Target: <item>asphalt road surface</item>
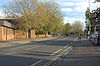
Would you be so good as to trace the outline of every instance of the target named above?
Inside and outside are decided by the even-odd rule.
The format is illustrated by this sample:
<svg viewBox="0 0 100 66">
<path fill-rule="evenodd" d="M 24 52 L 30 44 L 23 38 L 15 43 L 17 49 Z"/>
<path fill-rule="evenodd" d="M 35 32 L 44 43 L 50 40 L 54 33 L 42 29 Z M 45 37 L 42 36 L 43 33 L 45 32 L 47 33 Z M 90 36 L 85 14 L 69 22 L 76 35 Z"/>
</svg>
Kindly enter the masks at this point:
<svg viewBox="0 0 100 66">
<path fill-rule="evenodd" d="M 14 45 L 6 47 L 1 47 L 0 50 L 0 66 L 47 66 L 51 65 L 61 56 L 72 47 L 69 46 L 72 46 L 76 39 L 75 37 L 58 37 L 60 38 L 50 40 L 38 41 L 32 41 L 32 39 L 29 43 L 25 43 L 25 41 L 23 41 L 21 42 L 25 44 L 18 44 L 17 46 L 17 43 L 18 42 L 11 42 L 13 43 L 9 42 L 12 44 L 14 43 L 15 45 L 16 43 L 16 45 L 12 46 Z M 7 42 L 4 43 L 7 44 Z"/>
<path fill-rule="evenodd" d="M 1 47 L 0 50 L 0 66 L 100 66 L 100 47 L 98 46 L 96 46 L 87 39 L 86 38 L 82 38 L 82 41 L 76 39 L 78 38 L 74 37 L 61 37 L 54 39 L 50 40 L 38 41 L 29 40 L 28 44 L 27 41 L 19 41 L 21 42 L 20 43 L 24 43 L 23 44 L 16 44 L 18 43 L 20 42 L 15 42 L 14 43 L 17 45 L 14 45 L 6 47 Z M 13 43 L 13 42 L 11 43 L 12 45 Z M 7 42 L 6 43 L 7 45 Z"/>
<path fill-rule="evenodd" d="M 77 42 L 74 46 L 71 52 L 63 57 L 59 59 L 59 61 L 54 65 L 52 66 L 100 66 L 100 46 L 93 45 L 95 44 L 93 43 L 89 40 L 85 38 L 81 38 L 83 39 L 81 41 L 77 41 Z"/>
</svg>

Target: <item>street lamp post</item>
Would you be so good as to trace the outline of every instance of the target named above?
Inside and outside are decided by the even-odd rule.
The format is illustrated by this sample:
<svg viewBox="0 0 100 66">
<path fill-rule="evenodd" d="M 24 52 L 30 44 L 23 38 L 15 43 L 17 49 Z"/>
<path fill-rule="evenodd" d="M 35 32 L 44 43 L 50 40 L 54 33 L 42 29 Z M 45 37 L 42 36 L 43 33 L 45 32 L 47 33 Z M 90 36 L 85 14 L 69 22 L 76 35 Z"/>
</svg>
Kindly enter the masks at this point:
<svg viewBox="0 0 100 66">
<path fill-rule="evenodd" d="M 89 2 L 89 13 L 88 24 L 89 25 L 88 27 L 89 31 L 88 29 L 88 35 L 90 35 L 90 9 L 91 5 L 90 0 L 88 0 Z"/>
<path fill-rule="evenodd" d="M 90 8 L 90 0 L 88 0 L 89 2 L 89 10 Z"/>
</svg>

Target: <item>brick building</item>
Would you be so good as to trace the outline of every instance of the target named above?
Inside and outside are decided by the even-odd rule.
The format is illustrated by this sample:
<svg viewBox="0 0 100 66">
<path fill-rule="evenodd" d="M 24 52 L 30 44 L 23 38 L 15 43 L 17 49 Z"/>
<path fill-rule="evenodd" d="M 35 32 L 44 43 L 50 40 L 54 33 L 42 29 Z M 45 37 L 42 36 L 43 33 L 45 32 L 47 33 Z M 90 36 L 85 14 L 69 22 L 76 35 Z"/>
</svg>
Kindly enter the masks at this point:
<svg viewBox="0 0 100 66">
<path fill-rule="evenodd" d="M 34 29 L 30 31 L 30 33 L 20 31 L 16 29 L 16 28 L 12 23 L 12 19 L 8 18 L 0 18 L 0 41 L 2 41 L 14 39 L 24 39 L 28 37 L 26 36 L 30 36 L 30 38 L 36 38 L 35 31 Z"/>
</svg>

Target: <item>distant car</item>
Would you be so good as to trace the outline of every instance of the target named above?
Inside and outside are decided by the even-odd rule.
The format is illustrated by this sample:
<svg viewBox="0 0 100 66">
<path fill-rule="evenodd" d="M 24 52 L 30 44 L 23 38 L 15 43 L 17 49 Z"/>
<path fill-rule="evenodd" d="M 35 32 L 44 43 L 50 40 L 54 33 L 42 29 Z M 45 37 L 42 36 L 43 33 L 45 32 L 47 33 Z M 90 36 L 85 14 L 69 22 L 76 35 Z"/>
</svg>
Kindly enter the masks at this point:
<svg viewBox="0 0 100 66">
<path fill-rule="evenodd" d="M 94 34 L 93 33 L 92 38 L 94 38 L 98 35 L 96 34 Z"/>
<path fill-rule="evenodd" d="M 58 34 L 58 36 L 61 36 L 61 34 Z"/>
<path fill-rule="evenodd" d="M 94 35 L 92 34 L 91 33 L 89 37 L 92 38 L 93 38 Z"/>
</svg>

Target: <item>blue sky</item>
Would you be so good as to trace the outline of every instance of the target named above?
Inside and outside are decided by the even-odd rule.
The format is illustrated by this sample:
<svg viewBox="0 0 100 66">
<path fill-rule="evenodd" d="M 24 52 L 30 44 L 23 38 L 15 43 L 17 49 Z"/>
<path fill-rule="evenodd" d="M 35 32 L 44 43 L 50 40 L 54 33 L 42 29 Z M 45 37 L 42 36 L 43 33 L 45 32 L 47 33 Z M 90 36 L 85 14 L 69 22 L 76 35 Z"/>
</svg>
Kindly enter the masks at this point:
<svg viewBox="0 0 100 66">
<path fill-rule="evenodd" d="M 56 1 L 60 6 L 61 11 L 64 16 L 64 23 L 69 23 L 67 22 L 71 23 L 75 22 L 73 21 L 79 20 L 84 23 L 85 19 L 85 12 L 88 6 L 89 6 L 88 1 L 89 0 L 53 0 Z M 8 3 L 10 3 L 8 2 L 12 0 L 0 0 L 0 16 L 4 16 L 4 14 L 2 14 L 2 9 L 3 11 L 2 5 Z M 96 3 L 96 5 L 92 3 L 94 0 L 91 0 L 91 9 L 94 9 L 97 5 Z M 49 0 L 38 0 L 41 1 L 51 1 Z M 99 4 L 100 4 L 100 3 L 99 2 Z"/>
</svg>

